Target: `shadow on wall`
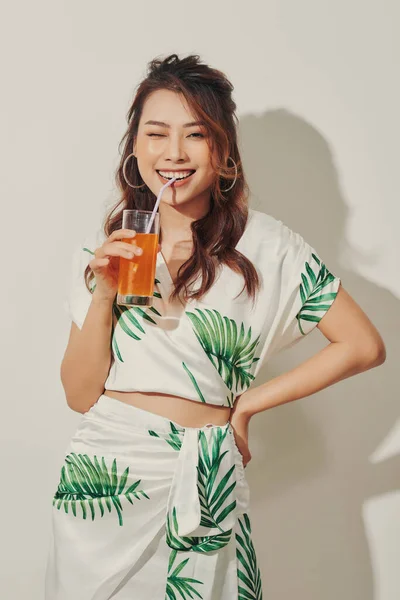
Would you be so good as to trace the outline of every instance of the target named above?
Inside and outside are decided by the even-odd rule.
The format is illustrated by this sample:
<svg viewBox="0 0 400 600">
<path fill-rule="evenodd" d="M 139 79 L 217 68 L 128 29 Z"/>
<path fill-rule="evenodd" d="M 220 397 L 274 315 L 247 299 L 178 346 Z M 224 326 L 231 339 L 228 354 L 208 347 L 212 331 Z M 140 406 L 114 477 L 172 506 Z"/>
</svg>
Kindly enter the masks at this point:
<svg viewBox="0 0 400 600">
<path fill-rule="evenodd" d="M 251 191 L 250 206 L 277 218 L 302 235 L 318 252 L 330 271 L 342 278 L 342 284 L 366 313 L 382 335 L 387 349 L 387 360 L 382 366 L 343 381 L 316 394 L 256 415 L 250 423 L 250 447 L 253 457 L 247 469 L 247 476 L 252 492 L 252 520 L 254 539 L 262 573 L 264 593 L 275 600 L 362 600 L 372 600 L 374 596 L 373 567 L 362 518 L 362 507 L 368 499 L 399 488 L 400 455 L 376 465 L 370 463 L 370 457 L 392 429 L 399 415 L 394 357 L 400 356 L 400 341 L 399 303 L 392 293 L 364 279 L 352 269 L 352 264 L 371 263 L 375 257 L 362 255 L 345 241 L 347 210 L 332 152 L 327 142 L 313 126 L 286 110 L 275 110 L 256 116 L 245 116 L 240 119 L 239 134 L 245 172 Z M 325 346 L 328 340 L 317 329 L 293 348 L 283 352 L 264 366 L 254 385 L 259 385 L 279 374 L 289 370 Z"/>
</svg>

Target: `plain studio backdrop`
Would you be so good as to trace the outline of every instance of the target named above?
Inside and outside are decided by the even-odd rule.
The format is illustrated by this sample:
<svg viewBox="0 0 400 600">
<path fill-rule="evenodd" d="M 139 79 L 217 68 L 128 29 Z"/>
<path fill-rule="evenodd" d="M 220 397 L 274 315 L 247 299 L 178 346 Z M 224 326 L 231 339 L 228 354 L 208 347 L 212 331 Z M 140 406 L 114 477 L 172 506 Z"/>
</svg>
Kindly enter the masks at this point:
<svg viewBox="0 0 400 600">
<path fill-rule="evenodd" d="M 2 399 L 1 596 L 11 600 L 42 600 L 52 504 L 67 443 L 82 416 L 66 407 L 59 371 L 71 324 L 63 310 L 72 250 L 88 230 L 99 225 L 107 207 L 118 198 L 113 176 L 119 160 L 118 144 L 126 128 L 125 115 L 148 62 L 157 55 L 198 53 L 205 62 L 224 71 L 234 84 L 240 122 L 240 143 L 251 193 L 250 206 L 283 220 L 311 243 L 378 328 L 387 346 L 387 361 L 380 367 L 344 381 L 309 397 L 256 415 L 250 423 L 250 448 L 253 456 L 246 473 L 250 484 L 254 541 L 260 564 L 265 600 L 398 600 L 400 593 L 400 440 L 398 366 L 400 337 L 399 212 L 398 146 L 400 93 L 398 74 L 400 44 L 397 32 L 400 10 L 395 0 L 376 2 L 356 0 L 275 0 L 268 2 L 169 2 L 38 0 L 34 2 L 3 3 L 1 42 L 2 73 L 1 146 L 2 259 L 1 330 Z M 305 360 L 328 342 L 317 329 L 300 344 L 278 356 L 263 368 L 257 385 Z"/>
</svg>

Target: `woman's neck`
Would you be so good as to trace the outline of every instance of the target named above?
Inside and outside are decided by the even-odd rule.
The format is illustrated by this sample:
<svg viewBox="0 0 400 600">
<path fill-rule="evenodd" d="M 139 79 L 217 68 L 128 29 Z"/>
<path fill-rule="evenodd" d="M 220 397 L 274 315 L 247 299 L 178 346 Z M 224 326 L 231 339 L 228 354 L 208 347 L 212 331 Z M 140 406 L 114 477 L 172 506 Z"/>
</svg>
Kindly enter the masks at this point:
<svg viewBox="0 0 400 600">
<path fill-rule="evenodd" d="M 206 215 L 209 209 L 209 202 L 206 206 L 204 203 L 197 202 L 194 206 L 183 206 L 177 207 L 161 202 L 159 207 L 160 219 L 160 242 L 169 247 L 172 247 L 178 244 L 192 242 L 192 237 L 191 224 Z"/>
</svg>

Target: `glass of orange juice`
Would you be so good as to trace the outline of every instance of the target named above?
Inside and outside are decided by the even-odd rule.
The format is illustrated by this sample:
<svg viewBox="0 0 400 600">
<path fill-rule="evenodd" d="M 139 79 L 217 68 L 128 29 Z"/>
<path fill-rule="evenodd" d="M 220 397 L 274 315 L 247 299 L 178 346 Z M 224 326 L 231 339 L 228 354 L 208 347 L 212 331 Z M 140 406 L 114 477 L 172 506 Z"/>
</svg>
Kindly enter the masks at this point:
<svg viewBox="0 0 400 600">
<path fill-rule="evenodd" d="M 129 306 L 152 306 L 153 302 L 154 283 L 157 257 L 160 222 L 160 214 L 156 212 L 150 228 L 149 227 L 152 211 L 132 209 L 123 209 L 122 228 L 136 230 L 136 235 L 132 238 L 124 238 L 120 241 L 132 244 L 137 244 L 144 252 L 140 255 L 135 255 L 131 259 L 120 257 L 117 297 L 117 304 Z"/>
</svg>

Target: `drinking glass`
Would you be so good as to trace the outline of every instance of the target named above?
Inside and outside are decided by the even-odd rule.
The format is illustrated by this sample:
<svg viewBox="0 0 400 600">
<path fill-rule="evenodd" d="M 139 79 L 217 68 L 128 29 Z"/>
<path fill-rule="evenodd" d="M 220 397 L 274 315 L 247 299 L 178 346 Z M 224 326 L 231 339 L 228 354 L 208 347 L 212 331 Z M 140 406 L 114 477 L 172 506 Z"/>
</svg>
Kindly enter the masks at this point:
<svg viewBox="0 0 400 600">
<path fill-rule="evenodd" d="M 131 259 L 120 257 L 117 299 L 117 304 L 129 306 L 152 306 L 153 302 L 154 283 L 156 267 L 160 221 L 160 215 L 156 211 L 150 230 L 149 227 L 152 211 L 133 209 L 123 209 L 122 228 L 136 230 L 136 235 L 132 238 L 124 238 L 120 241 L 132 244 L 137 244 L 144 252 L 140 255 L 135 255 Z"/>
</svg>

